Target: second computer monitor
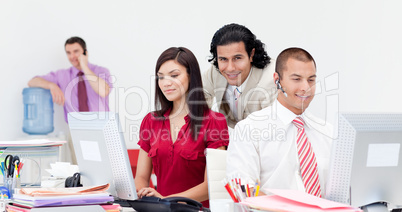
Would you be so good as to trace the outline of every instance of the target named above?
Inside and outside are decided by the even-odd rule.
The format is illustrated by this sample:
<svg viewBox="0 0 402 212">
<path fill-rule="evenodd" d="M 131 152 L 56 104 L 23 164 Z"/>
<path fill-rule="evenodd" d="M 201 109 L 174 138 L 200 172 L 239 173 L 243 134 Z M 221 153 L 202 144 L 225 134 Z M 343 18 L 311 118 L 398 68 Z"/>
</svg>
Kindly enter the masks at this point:
<svg viewBox="0 0 402 212">
<path fill-rule="evenodd" d="M 365 206 L 377 202 L 387 202 L 396 205 L 402 205 L 402 153 L 401 149 L 402 145 L 402 114 L 363 114 L 349 113 L 349 114 L 339 114 L 338 137 L 334 142 L 327 188 L 326 198 L 335 201 L 350 204 L 357 207 Z"/>
<path fill-rule="evenodd" d="M 133 177 L 126 147 L 119 120 L 118 114 L 110 112 L 77 112 L 68 114 L 68 118 L 71 135 L 78 164 L 82 180 L 83 186 L 91 186 L 110 183 L 110 187 L 108 191 L 113 195 L 121 199 L 133 200 L 137 199 L 137 195 Z"/>
</svg>

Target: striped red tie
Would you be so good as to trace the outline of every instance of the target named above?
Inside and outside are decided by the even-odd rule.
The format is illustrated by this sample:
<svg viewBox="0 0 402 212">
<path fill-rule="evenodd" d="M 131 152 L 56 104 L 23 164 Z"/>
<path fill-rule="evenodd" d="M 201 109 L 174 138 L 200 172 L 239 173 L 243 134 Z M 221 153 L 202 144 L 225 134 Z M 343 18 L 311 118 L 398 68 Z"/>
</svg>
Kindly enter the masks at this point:
<svg viewBox="0 0 402 212">
<path fill-rule="evenodd" d="M 303 183 L 304 183 L 306 192 L 317 197 L 321 197 L 321 189 L 320 185 L 318 172 L 316 158 L 310 142 L 308 140 L 304 127 L 304 121 L 301 117 L 297 117 L 297 118 L 293 120 L 293 124 L 298 128 L 297 135 L 297 148 L 300 164 L 300 169 L 302 177 Z"/>
</svg>

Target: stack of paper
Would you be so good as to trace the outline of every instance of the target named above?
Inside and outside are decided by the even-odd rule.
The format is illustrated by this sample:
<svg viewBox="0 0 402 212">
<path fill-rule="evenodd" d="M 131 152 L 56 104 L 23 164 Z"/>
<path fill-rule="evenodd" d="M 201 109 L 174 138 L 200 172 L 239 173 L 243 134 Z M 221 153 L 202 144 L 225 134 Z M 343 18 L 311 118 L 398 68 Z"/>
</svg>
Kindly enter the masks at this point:
<svg viewBox="0 0 402 212">
<path fill-rule="evenodd" d="M 93 212 L 97 211 L 106 212 L 121 212 L 122 208 L 121 206 L 117 204 L 112 204 L 114 205 L 96 205 L 76 206 L 71 206 L 51 207 L 46 207 L 36 208 L 30 209 L 13 205 L 7 205 L 7 212 L 33 212 L 33 211 L 37 212 L 41 211 L 42 212 L 46 211 L 47 212 L 58 212 L 56 211 L 64 212 L 68 211 L 83 212 Z"/>
<path fill-rule="evenodd" d="M 111 205 L 115 199 L 107 191 L 109 184 L 99 186 L 91 187 L 58 188 L 22 188 L 18 194 L 14 194 L 13 198 L 11 202 L 15 212 L 17 208 L 21 208 L 27 210 L 34 208 L 47 207 L 63 206 L 76 205 L 90 205 L 109 204 L 109 209 L 115 209 Z"/>
<path fill-rule="evenodd" d="M 6 141 L 0 141 L 0 147 L 20 147 L 45 146 L 59 146 L 67 142 L 65 141 L 59 141 L 61 140 L 52 141 L 48 139 L 27 139 L 29 140 L 24 140 Z"/>
<path fill-rule="evenodd" d="M 18 193 L 23 194 L 35 197 L 40 196 L 46 196 L 65 195 L 83 195 L 88 194 L 103 193 L 107 193 L 107 191 L 110 186 L 109 184 L 104 184 L 104 185 L 85 187 L 80 187 L 60 188 L 22 188 Z"/>
<path fill-rule="evenodd" d="M 331 201 L 321 198 L 316 197 L 308 194 L 302 191 L 292 190 L 285 190 L 271 189 L 267 191 L 275 195 L 260 196 L 247 198 L 240 204 L 246 205 L 254 209 L 283 212 L 297 211 L 298 212 L 320 212 L 325 211 L 338 212 L 352 212 L 363 211 L 358 208 L 336 202 Z"/>
<path fill-rule="evenodd" d="M 46 169 L 46 170 L 52 177 L 61 178 L 66 178 L 70 176 L 71 176 L 75 175 L 73 174 L 79 172 L 79 167 L 76 165 L 71 165 L 71 163 L 67 162 L 57 162 L 55 163 L 51 163 L 50 165 L 51 169 Z"/>
</svg>

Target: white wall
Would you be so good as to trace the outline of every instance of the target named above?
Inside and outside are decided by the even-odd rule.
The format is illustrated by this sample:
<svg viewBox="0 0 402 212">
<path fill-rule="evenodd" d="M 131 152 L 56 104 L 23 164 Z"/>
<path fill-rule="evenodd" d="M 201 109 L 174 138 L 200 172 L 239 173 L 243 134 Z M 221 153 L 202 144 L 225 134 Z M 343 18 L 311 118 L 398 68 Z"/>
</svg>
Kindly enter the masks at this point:
<svg viewBox="0 0 402 212">
<path fill-rule="evenodd" d="M 137 130 L 143 116 L 152 109 L 153 99 L 151 82 L 157 57 L 165 49 L 172 46 L 184 46 L 193 51 L 199 60 L 202 71 L 210 67 L 208 62 L 210 41 L 215 31 L 225 24 L 235 22 L 245 25 L 255 33 L 266 45 L 269 55 L 274 58 L 284 49 L 291 46 L 298 46 L 306 49 L 316 58 L 321 85 L 321 94 L 316 96 L 315 103 L 310 106 L 324 118 L 327 110 L 338 110 L 352 112 L 402 112 L 399 87 L 402 76 L 402 33 L 400 29 L 402 21 L 400 10 L 402 4 L 399 0 L 387 1 L 314 0 L 306 1 L 218 1 L 214 0 L 192 1 L 142 1 L 130 0 L 102 1 L 63 0 L 59 1 L 45 0 L 32 1 L 24 0 L 0 0 L 0 65 L 2 76 L 0 86 L 0 140 L 10 140 L 24 136 L 22 129 L 23 116 L 22 89 L 27 86 L 28 80 L 34 76 L 70 66 L 64 52 L 64 43 L 67 38 L 77 35 L 85 39 L 88 46 L 90 62 L 107 67 L 115 77 L 114 89 L 110 97 L 111 109 L 120 113 L 127 143 L 129 148 L 135 148 Z M 55 106 L 55 133 L 68 130 L 62 115 L 63 109 L 59 106 Z M 329 79 L 332 85 L 324 83 L 324 79 Z"/>
</svg>

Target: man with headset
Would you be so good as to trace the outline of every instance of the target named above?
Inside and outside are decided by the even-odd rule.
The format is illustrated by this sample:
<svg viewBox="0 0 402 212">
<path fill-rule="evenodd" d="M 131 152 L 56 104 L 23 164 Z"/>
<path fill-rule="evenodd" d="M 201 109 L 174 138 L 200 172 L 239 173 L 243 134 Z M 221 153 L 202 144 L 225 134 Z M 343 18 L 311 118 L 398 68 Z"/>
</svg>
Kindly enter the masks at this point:
<svg viewBox="0 0 402 212">
<path fill-rule="evenodd" d="M 236 125 L 233 138 L 228 145 L 227 172 L 228 177 L 239 174 L 245 179 L 249 179 L 255 182 L 261 182 L 261 194 L 269 193 L 267 189 L 288 189 L 301 190 L 313 195 L 321 197 L 325 195 L 325 187 L 329 166 L 329 160 L 331 144 L 332 128 L 328 124 L 323 126 L 321 121 L 306 110 L 313 99 L 315 94 L 316 74 L 316 65 L 312 56 L 306 51 L 300 48 L 290 48 L 281 52 L 277 58 L 276 69 L 273 76 L 279 91 L 277 98 L 271 106 L 250 114 L 247 118 Z"/>
<path fill-rule="evenodd" d="M 206 98 L 210 108 L 216 107 L 219 112 L 225 115 L 229 127 L 233 128 L 237 122 L 244 119 L 252 112 L 259 110 L 272 104 L 276 96 L 276 92 L 275 85 L 272 79 L 272 75 L 274 72 L 274 63 L 268 55 L 263 44 L 247 27 L 237 24 L 232 23 L 224 26 L 217 31 L 212 38 L 210 51 L 213 57 L 208 61 L 213 63 L 209 69 L 203 73 L 202 79 Z"/>
<path fill-rule="evenodd" d="M 109 111 L 108 98 L 112 85 L 112 84 L 109 80 L 110 75 L 109 70 L 103 67 L 88 63 L 88 53 L 85 41 L 79 37 L 70 37 L 65 43 L 65 51 L 72 67 L 48 73 L 47 75 L 40 76 L 36 76 L 28 82 L 28 87 L 39 87 L 49 89 L 52 96 L 53 102 L 64 106 L 64 116 L 67 123 L 67 113 L 71 112 L 94 111 Z"/>
</svg>

